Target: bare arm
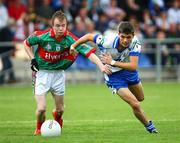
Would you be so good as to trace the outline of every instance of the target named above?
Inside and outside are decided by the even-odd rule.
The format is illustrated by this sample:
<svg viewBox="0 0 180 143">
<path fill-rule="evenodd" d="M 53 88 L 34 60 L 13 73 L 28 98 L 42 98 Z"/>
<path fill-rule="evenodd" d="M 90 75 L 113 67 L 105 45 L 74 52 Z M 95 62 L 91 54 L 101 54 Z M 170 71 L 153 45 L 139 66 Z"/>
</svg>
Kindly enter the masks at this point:
<svg viewBox="0 0 180 143">
<path fill-rule="evenodd" d="M 107 74 L 111 74 L 112 73 L 110 67 L 108 65 L 104 65 L 97 56 L 93 53 L 89 56 L 89 58 L 88 59 L 92 62 L 96 64 L 99 68 L 101 71 L 102 72 Z"/>
<path fill-rule="evenodd" d="M 132 71 L 137 69 L 138 67 L 138 63 L 139 57 L 137 56 L 130 56 L 130 61 L 126 63 L 118 61 L 114 61 L 112 58 L 110 54 L 103 54 L 101 57 L 102 62 L 113 66 L 128 70 L 132 70 Z"/>
<path fill-rule="evenodd" d="M 138 57 L 136 56 L 131 56 L 130 58 L 130 62 L 126 63 L 120 62 L 119 61 L 115 62 L 114 66 L 129 70 L 133 70 L 132 71 L 137 69 L 138 67 Z"/>
<path fill-rule="evenodd" d="M 31 67 L 32 71 L 36 71 L 35 72 L 39 71 L 39 67 L 34 57 L 33 50 L 32 52 L 32 47 L 27 45 L 26 41 L 24 41 L 24 45 L 26 53 L 28 54 L 29 58 L 31 61 Z"/>
<path fill-rule="evenodd" d="M 32 47 L 29 47 L 26 43 L 26 41 L 24 41 L 24 44 L 25 50 L 28 55 L 30 60 L 34 59 L 34 55 L 32 49 Z"/>
<path fill-rule="evenodd" d="M 91 34 L 89 33 L 85 35 L 79 39 L 74 43 L 70 46 L 75 48 L 79 45 L 85 43 L 89 41 L 93 41 L 94 35 L 95 34 Z"/>
<path fill-rule="evenodd" d="M 71 45 L 70 50 L 70 54 L 71 54 L 75 55 L 76 53 L 76 52 L 75 48 L 81 44 L 85 43 L 89 41 L 93 41 L 94 35 L 95 34 L 90 34 L 90 33 L 85 35 L 79 39 L 74 43 Z"/>
</svg>

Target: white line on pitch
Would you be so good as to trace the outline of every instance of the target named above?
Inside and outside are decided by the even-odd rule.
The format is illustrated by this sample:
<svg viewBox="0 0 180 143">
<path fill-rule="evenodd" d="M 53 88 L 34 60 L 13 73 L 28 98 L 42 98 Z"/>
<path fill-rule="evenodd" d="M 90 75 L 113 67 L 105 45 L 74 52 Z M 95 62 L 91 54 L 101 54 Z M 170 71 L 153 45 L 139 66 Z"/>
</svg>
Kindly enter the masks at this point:
<svg viewBox="0 0 180 143">
<path fill-rule="evenodd" d="M 122 120 L 118 119 L 120 120 L 114 119 L 112 119 L 107 120 L 64 120 L 64 122 L 71 123 L 97 123 L 112 122 L 122 123 L 129 122 L 137 122 L 137 120 L 133 119 L 135 120 L 131 119 L 133 120 L 128 119 L 130 120 Z M 0 125 L 7 124 L 32 124 L 36 122 L 35 120 L 33 121 L 34 120 L 24 121 L 12 121 L 8 120 L 10 121 L 0 121 Z M 180 121 L 180 119 L 162 119 L 158 120 L 153 120 L 156 122 L 171 122 Z"/>
</svg>

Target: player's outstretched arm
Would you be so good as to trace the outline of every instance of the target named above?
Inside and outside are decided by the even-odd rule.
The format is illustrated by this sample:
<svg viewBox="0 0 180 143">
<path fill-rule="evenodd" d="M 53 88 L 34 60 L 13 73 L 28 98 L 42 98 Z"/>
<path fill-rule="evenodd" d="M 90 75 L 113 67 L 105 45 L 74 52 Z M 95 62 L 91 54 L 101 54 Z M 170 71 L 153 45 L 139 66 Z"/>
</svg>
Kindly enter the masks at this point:
<svg viewBox="0 0 180 143">
<path fill-rule="evenodd" d="M 107 65 L 104 65 L 98 57 L 93 53 L 88 57 L 88 59 L 97 65 L 101 71 L 101 72 L 105 73 L 109 75 L 110 74 L 112 74 L 111 68 Z"/>
<path fill-rule="evenodd" d="M 85 43 L 89 41 L 93 41 L 94 35 L 95 34 L 91 34 L 89 33 L 85 35 L 79 39 L 74 43 L 71 45 L 70 50 L 70 54 L 71 54 L 75 55 L 76 53 L 76 52 L 75 48 L 81 44 Z"/>
</svg>

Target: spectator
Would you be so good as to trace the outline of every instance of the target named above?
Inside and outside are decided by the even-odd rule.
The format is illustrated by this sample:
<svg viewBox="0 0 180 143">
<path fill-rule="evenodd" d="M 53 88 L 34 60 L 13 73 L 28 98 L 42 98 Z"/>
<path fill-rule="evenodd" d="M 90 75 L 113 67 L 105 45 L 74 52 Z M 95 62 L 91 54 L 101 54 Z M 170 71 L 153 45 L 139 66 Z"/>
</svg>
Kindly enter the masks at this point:
<svg viewBox="0 0 180 143">
<path fill-rule="evenodd" d="M 125 11 L 126 13 L 127 11 L 127 17 L 128 19 L 130 15 L 128 14 L 133 14 L 137 17 L 138 21 L 142 22 L 143 19 L 142 18 L 143 16 L 142 15 L 144 10 L 148 8 L 147 7 L 148 0 L 125 0 L 127 1 L 122 0 L 118 0 L 118 5 L 124 9 Z"/>
<path fill-rule="evenodd" d="M 94 64 L 90 63 L 85 57 L 80 54 L 79 54 L 75 63 L 76 63 L 76 68 L 83 70 L 88 69 L 92 68 L 90 67 L 93 66 L 95 67 Z M 74 34 L 79 38 L 86 34 L 86 24 L 82 21 L 76 21 L 74 30 L 71 32 Z"/>
<path fill-rule="evenodd" d="M 96 30 L 100 31 L 102 34 L 107 30 L 108 26 L 108 22 L 109 20 L 107 15 L 103 12 L 102 11 L 99 15 L 99 20 L 95 23 L 96 27 L 95 25 L 96 29 Z"/>
<path fill-rule="evenodd" d="M 42 5 L 36 9 L 37 18 L 41 24 L 41 30 L 43 30 L 49 27 L 50 24 L 51 26 L 51 19 L 50 21 L 52 14 L 53 16 L 54 10 L 50 5 L 50 0 L 43 0 L 42 3 Z"/>
<path fill-rule="evenodd" d="M 86 24 L 90 22 L 92 20 L 88 17 L 87 13 L 88 14 L 87 8 L 83 8 L 85 7 L 81 8 L 80 8 L 78 16 L 75 18 L 75 22 L 81 22 Z"/>
<path fill-rule="evenodd" d="M 177 0 L 173 0 L 172 2 L 172 6 L 169 8 L 167 14 L 168 12 L 168 22 L 171 24 L 175 24 L 173 23 L 178 24 L 180 23 L 180 2 Z"/>
<path fill-rule="evenodd" d="M 125 11 L 124 10 L 119 8 L 117 5 L 117 0 L 111 0 L 110 3 L 109 7 L 108 5 L 105 9 L 103 9 L 107 16 L 111 19 L 115 19 L 117 16 L 120 17 L 121 20 L 123 20 L 123 19 L 126 15 Z"/>
<path fill-rule="evenodd" d="M 165 10 L 165 5 L 164 0 L 149 0 L 148 6 L 150 14 L 154 17 L 159 16 L 160 12 Z"/>
<path fill-rule="evenodd" d="M 99 0 L 100 7 L 103 11 L 103 13 L 105 8 L 106 10 L 108 6 L 109 8 L 110 4 L 110 0 Z"/>
<path fill-rule="evenodd" d="M 0 74 L 0 84 L 6 83 L 5 82 L 6 74 L 8 77 L 7 83 L 12 83 L 16 81 L 15 79 L 15 75 L 13 69 L 13 65 L 10 58 L 11 58 L 12 50 L 15 48 L 12 46 L 4 46 L 0 47 L 0 56 L 2 63 L 2 68 Z M 0 0 L 0 42 L 6 42 L 12 41 L 12 34 L 9 29 L 8 26 L 8 20 L 9 18 L 7 9 L 3 4 L 2 0 Z"/>
<path fill-rule="evenodd" d="M 128 21 L 133 24 L 133 25 L 135 29 L 135 33 L 137 38 L 141 41 L 144 39 L 144 35 L 141 29 L 141 25 L 136 16 L 132 15 L 131 16 L 130 14 L 129 19 Z"/>
<path fill-rule="evenodd" d="M 161 54 L 161 64 L 163 65 L 167 65 L 168 64 L 169 52 L 167 44 L 160 43 L 162 44 L 158 45 L 160 46 L 155 48 L 160 48 Z M 164 41 L 166 37 L 166 33 L 162 30 L 158 30 L 156 36 L 157 40 L 161 42 L 163 42 Z"/>
<path fill-rule="evenodd" d="M 27 9 L 27 6 L 22 3 L 21 0 L 9 0 L 7 4 L 8 6 L 8 11 L 10 18 L 14 19 L 16 22 L 21 16 L 21 15 L 25 13 Z"/>
<path fill-rule="evenodd" d="M 158 15 L 155 19 L 155 23 L 158 29 L 160 29 L 164 31 L 168 31 L 170 26 L 168 21 L 167 18 L 167 12 L 165 11 L 161 11 L 159 15 L 159 17 Z"/>
<path fill-rule="evenodd" d="M 75 26 L 73 30 L 72 29 L 73 34 L 74 34 L 79 38 L 84 35 L 85 35 L 86 31 L 85 32 L 86 27 L 84 26 L 86 26 L 84 22 L 80 21 L 76 21 L 75 24 Z"/>
<path fill-rule="evenodd" d="M 155 36 L 156 29 L 155 22 L 152 18 L 148 10 L 145 10 L 143 16 L 143 24 L 142 29 L 143 27 L 144 34 L 146 38 L 154 38 Z"/>
<path fill-rule="evenodd" d="M 180 44 L 175 44 L 173 49 L 174 49 L 175 52 L 172 54 L 171 53 L 172 59 L 172 64 L 176 65 L 180 65 Z"/>
<path fill-rule="evenodd" d="M 14 36 L 14 40 L 17 41 L 22 41 L 29 35 L 35 31 L 34 18 L 36 18 L 26 13 L 25 12 L 17 22 L 16 25 L 16 31 Z"/>
<path fill-rule="evenodd" d="M 91 7 L 89 10 L 88 15 L 91 19 L 92 21 L 97 22 L 99 19 L 99 13 L 103 10 L 99 7 L 98 2 L 98 0 L 93 0 Z"/>
<path fill-rule="evenodd" d="M 60 9 L 62 9 L 62 11 L 65 11 L 63 12 L 67 15 L 68 21 L 68 22 L 72 23 L 73 22 L 73 18 L 71 12 L 71 0 L 61 0 L 61 4 L 62 2 Z"/>
<path fill-rule="evenodd" d="M 61 0 L 51 0 L 51 4 L 54 10 L 56 11 L 60 9 L 62 4 Z"/>
<path fill-rule="evenodd" d="M 170 25 L 169 36 L 172 37 L 177 37 L 178 35 L 177 36 L 178 32 L 178 25 L 180 25 L 180 4 L 178 0 L 173 0 L 172 2 L 172 6 L 169 8 L 167 13 L 168 17 L 168 21 Z"/>
</svg>

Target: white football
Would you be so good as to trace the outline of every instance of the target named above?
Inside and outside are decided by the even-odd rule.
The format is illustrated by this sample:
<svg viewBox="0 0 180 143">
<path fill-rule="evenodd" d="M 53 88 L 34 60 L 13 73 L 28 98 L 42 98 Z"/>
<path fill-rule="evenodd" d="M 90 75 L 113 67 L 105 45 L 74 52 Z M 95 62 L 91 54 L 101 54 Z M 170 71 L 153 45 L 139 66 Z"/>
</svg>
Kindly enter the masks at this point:
<svg viewBox="0 0 180 143">
<path fill-rule="evenodd" d="M 42 124 L 41 129 L 41 134 L 43 137 L 47 137 L 60 136 L 61 134 L 61 128 L 58 122 L 54 120 L 47 120 Z"/>
</svg>

